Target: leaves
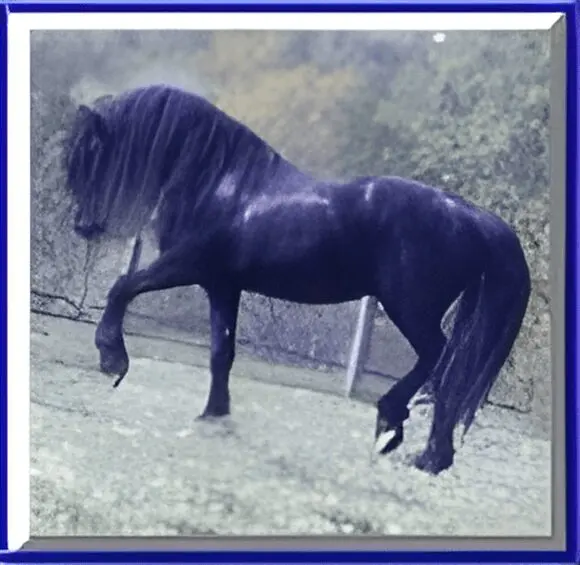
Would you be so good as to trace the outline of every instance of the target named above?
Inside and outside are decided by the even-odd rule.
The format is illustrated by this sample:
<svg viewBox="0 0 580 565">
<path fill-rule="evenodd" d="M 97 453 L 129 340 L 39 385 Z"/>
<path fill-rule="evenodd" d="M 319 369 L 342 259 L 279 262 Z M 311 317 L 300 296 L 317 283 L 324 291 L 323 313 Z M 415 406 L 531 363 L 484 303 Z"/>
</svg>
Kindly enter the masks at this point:
<svg viewBox="0 0 580 565">
<path fill-rule="evenodd" d="M 245 33 L 217 35 L 209 49 L 199 59 L 201 66 L 211 78 L 216 92 L 214 103 L 253 129 L 287 158 L 301 167 L 323 175 L 329 175 L 335 169 L 347 142 L 345 131 L 346 124 L 343 105 L 351 101 L 352 90 L 359 80 L 356 70 L 349 68 L 324 71 L 311 64 L 304 63 L 289 67 L 280 64 L 279 60 L 287 47 L 290 36 L 285 32 Z"/>
</svg>

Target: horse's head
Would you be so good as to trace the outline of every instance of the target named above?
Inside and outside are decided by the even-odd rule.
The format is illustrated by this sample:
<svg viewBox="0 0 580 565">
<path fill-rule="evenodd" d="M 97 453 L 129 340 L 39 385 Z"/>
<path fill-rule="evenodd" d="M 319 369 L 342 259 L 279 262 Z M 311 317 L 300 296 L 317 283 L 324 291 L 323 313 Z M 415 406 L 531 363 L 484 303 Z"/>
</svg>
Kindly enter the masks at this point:
<svg viewBox="0 0 580 565">
<path fill-rule="evenodd" d="M 102 171 L 106 164 L 110 145 L 109 141 L 110 135 L 105 118 L 97 111 L 81 105 L 78 109 L 68 138 L 65 145 L 64 162 L 68 185 L 76 211 L 74 226 L 75 232 L 85 239 L 93 239 L 103 233 L 106 228 L 106 195 L 102 192 L 107 189 L 102 182 Z"/>
</svg>

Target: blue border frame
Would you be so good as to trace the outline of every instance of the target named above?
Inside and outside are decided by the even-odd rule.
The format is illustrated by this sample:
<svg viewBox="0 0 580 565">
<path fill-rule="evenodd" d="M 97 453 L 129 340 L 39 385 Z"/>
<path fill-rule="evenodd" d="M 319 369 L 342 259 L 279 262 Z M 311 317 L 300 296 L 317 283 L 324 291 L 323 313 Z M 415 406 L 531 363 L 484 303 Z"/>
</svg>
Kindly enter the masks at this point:
<svg viewBox="0 0 580 565">
<path fill-rule="evenodd" d="M 0 466 L 0 548 L 6 548 L 8 540 L 7 523 L 7 494 L 8 490 L 7 467 L 7 411 L 8 405 L 7 398 L 8 394 L 7 385 L 7 247 L 7 135 L 7 96 L 6 89 L 0 87 L 0 235 L 2 242 L 0 249 L 0 267 L 2 271 L 0 278 L 0 331 L 1 335 L 0 346 Z M 0 10 L 0 84 L 6 84 L 7 72 L 7 15 L 5 10 Z"/>
<path fill-rule="evenodd" d="M 580 344 L 578 333 L 579 306 L 577 292 L 580 258 L 580 244 L 577 230 L 580 217 L 580 201 L 577 194 L 578 186 L 579 139 L 578 116 L 578 73 L 580 66 L 578 43 L 580 20 L 580 5 L 572 0 L 493 0 L 485 1 L 449 0 L 445 3 L 427 0 L 363 1 L 336 0 L 332 3 L 316 0 L 307 3 L 300 0 L 291 0 L 281 3 L 263 1 L 217 3 L 210 0 L 173 0 L 165 4 L 128 0 L 124 3 L 98 3 L 94 0 L 82 3 L 72 0 L 39 3 L 1 0 L 5 7 L 0 13 L 0 217 L 0 265 L 2 272 L 0 279 L 0 462 L 0 561 L 5 562 L 44 562 L 48 563 L 85 562 L 187 562 L 202 561 L 207 563 L 278 562 L 292 563 L 301 562 L 536 562 L 580 563 L 580 522 L 578 518 L 580 471 L 578 467 L 578 446 L 580 427 L 580 395 L 578 359 Z M 313 12 L 415 12 L 420 11 L 443 12 L 465 11 L 494 12 L 524 12 L 557 11 L 565 13 L 567 21 L 567 129 L 566 256 L 566 413 L 567 549 L 563 551 L 456 551 L 450 552 L 356 551 L 202 551 L 188 552 L 184 551 L 36 552 L 27 551 L 7 552 L 7 409 L 7 211 L 7 140 L 6 136 L 7 110 L 7 93 L 1 86 L 7 82 L 7 16 L 9 12 L 87 12 L 185 11 L 190 12 L 224 11 Z"/>
</svg>

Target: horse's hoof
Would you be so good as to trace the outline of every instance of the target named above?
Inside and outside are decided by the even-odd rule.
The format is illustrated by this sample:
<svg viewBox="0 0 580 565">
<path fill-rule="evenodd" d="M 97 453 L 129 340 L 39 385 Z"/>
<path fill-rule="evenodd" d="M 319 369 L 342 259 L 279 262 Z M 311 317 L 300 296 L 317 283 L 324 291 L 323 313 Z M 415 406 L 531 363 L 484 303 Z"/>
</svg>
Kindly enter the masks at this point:
<svg viewBox="0 0 580 565">
<path fill-rule="evenodd" d="M 115 359 L 107 357 L 105 361 L 101 357 L 100 367 L 100 371 L 107 375 L 123 377 L 127 374 L 129 367 L 129 362 L 121 359 Z"/>
<path fill-rule="evenodd" d="M 109 375 L 116 375 L 123 377 L 126 375 L 129 369 L 129 358 L 124 346 L 121 350 L 117 349 L 111 349 L 102 347 L 100 350 L 100 369 L 102 373 Z"/>
<path fill-rule="evenodd" d="M 376 433 L 374 448 L 375 453 L 379 455 L 385 455 L 397 449 L 402 443 L 404 438 L 403 431 L 403 425 L 400 424 L 395 426 L 388 426 L 387 428 Z"/>
<path fill-rule="evenodd" d="M 216 408 L 210 409 L 206 408 L 200 415 L 196 417 L 195 421 L 209 421 L 221 419 L 225 417 L 230 415 L 230 411 L 229 408 Z"/>
<path fill-rule="evenodd" d="M 110 375 L 116 375 L 123 377 L 127 374 L 129 367 L 129 358 L 127 353 L 122 335 L 111 336 L 104 327 L 99 325 L 95 335 L 95 343 L 100 355 L 100 368 L 101 372 Z"/>
<path fill-rule="evenodd" d="M 400 446 L 404 439 L 403 430 L 403 423 L 409 416 L 409 411 L 406 406 L 398 405 L 392 406 L 389 398 L 385 396 L 379 402 L 377 406 L 378 410 L 375 429 L 375 439 L 374 450 L 376 454 L 383 455 L 388 454 Z"/>
<path fill-rule="evenodd" d="M 435 452 L 428 448 L 416 457 L 413 465 L 418 469 L 434 476 L 449 468 L 453 465 L 453 458 L 454 460 L 453 452 L 448 450 Z"/>
</svg>

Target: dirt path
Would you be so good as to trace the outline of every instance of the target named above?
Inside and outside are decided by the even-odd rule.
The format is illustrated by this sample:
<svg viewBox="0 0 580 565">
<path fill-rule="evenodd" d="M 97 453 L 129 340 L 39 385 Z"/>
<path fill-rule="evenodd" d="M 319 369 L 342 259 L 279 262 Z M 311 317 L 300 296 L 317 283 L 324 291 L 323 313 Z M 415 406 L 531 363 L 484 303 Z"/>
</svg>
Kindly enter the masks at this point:
<svg viewBox="0 0 580 565">
<path fill-rule="evenodd" d="M 525 432 L 533 428 L 525 418 L 489 406 L 480 416 L 457 455 L 455 467 L 434 479 L 409 466 L 409 458 L 422 448 L 427 432 L 427 410 L 413 410 L 402 448 L 373 467 L 368 464 L 375 415 L 372 406 L 331 395 L 269 383 L 277 371 L 289 375 L 302 369 L 281 368 L 241 358 L 236 361 L 231 380 L 233 415 L 222 423 L 194 423 L 208 391 L 207 349 L 130 336 L 127 341 L 132 361 L 131 371 L 118 390 L 96 370 L 96 353 L 92 346 L 94 326 L 33 315 L 31 342 L 31 399 L 32 535 L 128 535 L 381 533 L 394 535 L 547 536 L 551 531 L 550 443 Z"/>
</svg>

